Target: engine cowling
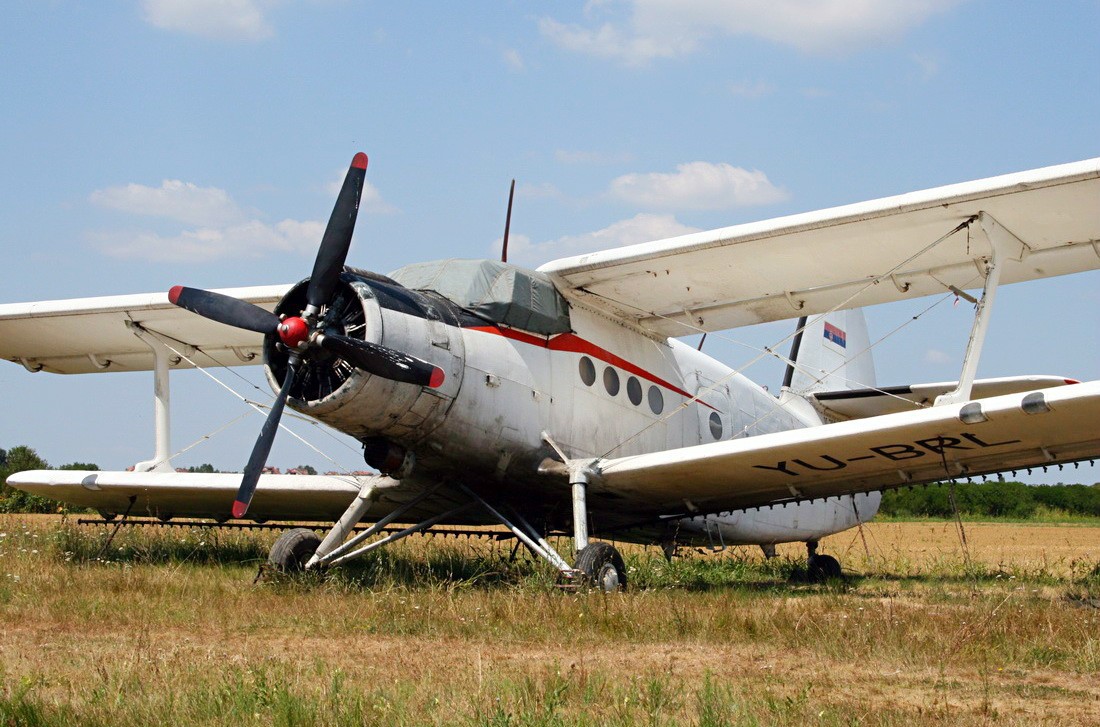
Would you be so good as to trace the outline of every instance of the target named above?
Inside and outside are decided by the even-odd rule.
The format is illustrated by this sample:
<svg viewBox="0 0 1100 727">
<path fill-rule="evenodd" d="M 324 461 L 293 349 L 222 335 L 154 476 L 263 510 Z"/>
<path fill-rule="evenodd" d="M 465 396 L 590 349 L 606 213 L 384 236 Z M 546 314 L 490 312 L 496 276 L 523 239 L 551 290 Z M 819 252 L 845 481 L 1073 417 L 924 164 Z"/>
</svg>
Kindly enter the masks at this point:
<svg viewBox="0 0 1100 727">
<path fill-rule="evenodd" d="M 444 370 L 446 377 L 441 387 L 433 388 L 388 380 L 368 373 L 331 354 L 315 354 L 301 365 L 287 401 L 289 406 L 361 440 L 380 437 L 412 446 L 441 424 L 461 386 L 464 366 L 463 342 L 457 318 L 448 302 L 407 289 L 379 275 L 347 269 L 341 274 L 331 303 L 319 312 L 324 330 L 375 343 L 427 360 Z M 263 348 L 267 377 L 273 388 L 280 388 L 286 375 L 289 354 L 270 337 Z M 274 310 L 278 315 L 296 316 L 305 308 L 308 279 L 292 288 Z"/>
</svg>

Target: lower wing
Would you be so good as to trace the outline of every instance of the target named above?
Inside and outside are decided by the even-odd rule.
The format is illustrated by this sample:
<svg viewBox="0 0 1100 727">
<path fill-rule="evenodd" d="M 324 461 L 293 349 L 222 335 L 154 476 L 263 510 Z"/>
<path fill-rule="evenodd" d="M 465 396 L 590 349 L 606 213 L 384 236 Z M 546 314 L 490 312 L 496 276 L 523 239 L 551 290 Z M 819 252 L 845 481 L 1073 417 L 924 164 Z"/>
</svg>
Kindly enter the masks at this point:
<svg viewBox="0 0 1100 727">
<path fill-rule="evenodd" d="M 591 493 L 616 500 L 620 507 L 656 514 L 707 513 L 884 489 L 939 480 L 1100 458 L 1100 380 L 914 411 L 867 418 L 699 446 L 596 462 L 589 477 Z"/>
<path fill-rule="evenodd" d="M 185 473 L 37 470 L 14 473 L 7 480 L 8 484 L 21 490 L 76 506 L 95 509 L 105 513 L 151 516 L 166 520 L 175 517 L 207 517 L 221 520 L 227 517 L 241 481 L 241 475 L 233 473 Z M 392 485 L 396 481 L 380 476 L 373 477 L 290 475 L 262 475 L 249 514 L 251 520 L 336 520 L 365 484 Z"/>
</svg>

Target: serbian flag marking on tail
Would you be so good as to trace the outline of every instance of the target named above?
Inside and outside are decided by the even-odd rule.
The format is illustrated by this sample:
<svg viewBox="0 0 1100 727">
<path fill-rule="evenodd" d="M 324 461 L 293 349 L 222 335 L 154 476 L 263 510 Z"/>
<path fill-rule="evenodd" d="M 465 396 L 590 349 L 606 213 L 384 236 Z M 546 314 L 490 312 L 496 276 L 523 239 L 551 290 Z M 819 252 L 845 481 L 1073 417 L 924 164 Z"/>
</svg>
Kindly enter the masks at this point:
<svg viewBox="0 0 1100 727">
<path fill-rule="evenodd" d="M 827 322 L 824 322 L 824 336 L 825 338 L 842 347 L 846 347 L 846 332 Z"/>
</svg>

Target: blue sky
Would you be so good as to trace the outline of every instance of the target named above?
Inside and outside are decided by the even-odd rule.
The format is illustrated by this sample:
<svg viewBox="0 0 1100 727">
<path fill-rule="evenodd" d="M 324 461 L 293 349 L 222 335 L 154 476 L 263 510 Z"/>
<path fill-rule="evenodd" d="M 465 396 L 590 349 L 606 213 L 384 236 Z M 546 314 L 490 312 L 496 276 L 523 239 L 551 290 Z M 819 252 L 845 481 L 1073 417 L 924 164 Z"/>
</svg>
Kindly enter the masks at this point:
<svg viewBox="0 0 1100 727">
<path fill-rule="evenodd" d="M 356 150 L 370 155 L 369 187 L 349 262 L 383 272 L 424 258 L 496 256 L 510 179 L 517 178 L 512 258 L 532 265 L 567 254 L 841 204 L 1100 155 L 1099 3 L 1094 0 L 1046 4 L 974 0 L 709 2 L 471 3 L 370 3 L 347 0 L 163 0 L 82 2 L 9 2 L 0 13 L 0 151 L 0 244 L 5 252 L 0 303 L 164 290 L 176 284 L 212 287 L 288 282 L 306 276 L 340 176 Z M 7 364 L 0 371 L 6 415 L 0 423 L 0 447 L 28 443 L 55 464 L 78 459 L 120 469 L 152 453 L 151 376 L 142 374 L 66 377 L 34 375 Z M 1002 289 L 979 376 L 1048 373 L 1100 379 L 1100 273 L 1088 273 Z M 876 348 L 880 384 L 955 379 L 971 321 L 969 305 L 946 302 Z M 181 448 L 242 413 L 239 405 L 199 373 L 173 378 L 174 446 Z M 261 421 L 254 414 L 176 462 L 241 468 Z M 735 367 L 752 357 L 752 348 L 784 338 L 792 324 L 779 323 L 708 338 L 707 350 Z M 934 301 L 883 307 L 870 315 L 872 338 L 882 336 Z M 361 467 L 357 451 L 298 424 L 305 436 L 347 469 Z M 317 454 L 282 435 L 271 463 L 329 465 Z M 775 388 L 782 370 L 772 362 L 746 372 Z M 1036 481 L 1100 481 L 1092 468 Z"/>
</svg>

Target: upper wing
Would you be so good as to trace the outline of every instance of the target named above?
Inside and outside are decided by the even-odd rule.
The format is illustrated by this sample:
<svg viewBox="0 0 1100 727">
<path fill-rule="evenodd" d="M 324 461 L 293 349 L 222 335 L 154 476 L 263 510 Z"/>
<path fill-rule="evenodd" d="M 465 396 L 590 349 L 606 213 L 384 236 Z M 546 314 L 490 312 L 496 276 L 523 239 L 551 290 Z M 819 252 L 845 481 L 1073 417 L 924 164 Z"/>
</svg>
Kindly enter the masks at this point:
<svg viewBox="0 0 1100 727">
<path fill-rule="evenodd" d="M 923 191 L 862 203 L 693 234 L 553 261 L 542 266 L 566 294 L 664 336 L 678 336 L 885 302 L 980 286 L 991 247 L 979 224 L 973 224 L 926 250 L 932 243 L 983 211 L 1024 242 L 1020 259 L 1007 261 L 1000 282 L 1016 282 L 1100 268 L 1100 158 L 1089 160 Z"/>
<path fill-rule="evenodd" d="M 22 364 L 30 369 L 62 373 L 151 370 L 154 360 L 152 349 L 132 332 L 135 324 L 156 335 L 199 365 L 218 364 L 228 366 L 259 363 L 263 335 L 211 321 L 170 303 L 166 293 L 142 294 L 0 305 L 0 358 Z M 216 292 L 239 298 L 271 310 L 289 289 L 289 285 L 221 289 Z M 174 368 L 190 367 L 183 359 Z"/>
<path fill-rule="evenodd" d="M 593 495 L 613 499 L 615 508 L 654 514 L 735 510 L 787 501 L 817 498 L 1100 457 L 1100 381 L 1084 383 L 914 411 L 824 425 L 735 440 L 597 462 L 589 484 Z"/>
</svg>

